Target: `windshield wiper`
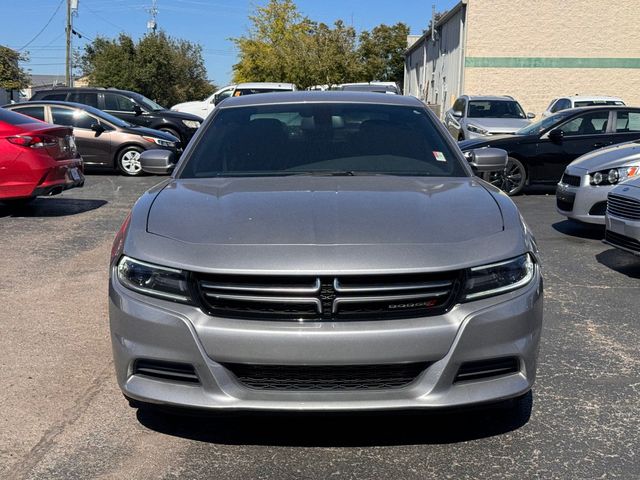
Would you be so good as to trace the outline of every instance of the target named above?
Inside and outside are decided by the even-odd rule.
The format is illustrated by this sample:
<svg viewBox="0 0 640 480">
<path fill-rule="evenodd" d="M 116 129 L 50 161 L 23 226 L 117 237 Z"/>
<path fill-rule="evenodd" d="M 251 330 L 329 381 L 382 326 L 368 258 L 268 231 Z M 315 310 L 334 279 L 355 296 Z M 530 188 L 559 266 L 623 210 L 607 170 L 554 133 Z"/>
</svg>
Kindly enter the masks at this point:
<svg viewBox="0 0 640 480">
<path fill-rule="evenodd" d="M 283 172 L 284 175 L 301 176 L 355 176 L 357 173 L 351 170 L 337 170 L 335 171 L 313 171 L 291 172 Z"/>
</svg>

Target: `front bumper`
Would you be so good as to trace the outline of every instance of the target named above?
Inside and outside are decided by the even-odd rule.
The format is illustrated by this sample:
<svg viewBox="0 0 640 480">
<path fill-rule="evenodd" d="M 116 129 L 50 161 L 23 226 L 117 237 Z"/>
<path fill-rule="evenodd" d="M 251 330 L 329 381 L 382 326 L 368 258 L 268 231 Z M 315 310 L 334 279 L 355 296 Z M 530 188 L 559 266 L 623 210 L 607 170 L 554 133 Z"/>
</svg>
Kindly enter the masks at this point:
<svg viewBox="0 0 640 480">
<path fill-rule="evenodd" d="M 556 195 L 556 209 L 558 213 L 568 218 L 589 224 L 604 225 L 607 195 L 616 186 L 594 186 L 590 184 L 590 177 L 583 169 L 581 172 L 572 171 L 571 174 L 580 177 L 580 186 L 573 186 L 561 182 L 557 184 Z"/>
<path fill-rule="evenodd" d="M 111 336 L 118 383 L 125 395 L 139 401 L 163 405 L 215 410 L 271 410 L 316 411 L 407 409 L 461 406 L 492 402 L 519 396 L 530 389 L 535 379 L 537 356 L 542 324 L 543 295 L 542 279 L 538 268 L 534 280 L 522 289 L 496 297 L 458 305 L 444 315 L 407 320 L 332 322 L 287 322 L 234 320 L 210 317 L 195 307 L 147 297 L 125 289 L 113 277 L 110 282 L 110 314 Z M 224 364 L 233 363 L 276 365 L 370 365 L 397 364 L 408 362 L 426 362 L 430 364 L 412 383 L 403 388 L 360 391 L 272 391 L 253 389 L 242 384 Z M 165 380 L 132 373 L 136 359 L 152 359 L 193 365 L 199 379 L 197 384 Z M 453 383 L 461 363 L 515 356 L 519 363 L 519 372 L 478 380 Z"/>
<path fill-rule="evenodd" d="M 634 220 L 622 218 L 608 214 L 606 215 L 606 230 L 604 242 L 610 245 L 633 254 L 640 256 L 640 220 Z"/>
</svg>

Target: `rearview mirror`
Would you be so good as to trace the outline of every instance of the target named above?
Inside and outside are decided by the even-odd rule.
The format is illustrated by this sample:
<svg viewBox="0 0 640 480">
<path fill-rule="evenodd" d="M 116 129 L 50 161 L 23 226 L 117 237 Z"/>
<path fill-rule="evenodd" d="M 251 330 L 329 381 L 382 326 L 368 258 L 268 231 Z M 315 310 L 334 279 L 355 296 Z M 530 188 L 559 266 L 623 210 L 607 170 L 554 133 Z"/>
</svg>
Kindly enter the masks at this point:
<svg viewBox="0 0 640 480">
<path fill-rule="evenodd" d="M 176 165 L 176 161 L 174 152 L 166 150 L 156 149 L 150 149 L 152 150 L 147 150 L 141 153 L 140 160 L 142 170 L 146 173 L 157 175 L 165 175 L 172 172 Z"/>
<path fill-rule="evenodd" d="M 505 150 L 496 148 L 481 148 L 477 149 L 471 150 L 467 156 L 469 163 L 476 172 L 487 172 L 500 171 L 505 169 L 507 164 L 508 154 Z"/>
<path fill-rule="evenodd" d="M 564 136 L 564 132 L 560 128 L 556 128 L 556 129 L 551 130 L 548 135 L 549 138 L 552 142 L 557 143 L 562 143 Z"/>
<path fill-rule="evenodd" d="M 537 116 L 533 113 L 529 112 L 528 114 L 527 112 L 527 119 L 532 119 L 536 117 Z"/>
<path fill-rule="evenodd" d="M 139 116 L 143 114 L 144 113 L 142 109 L 138 104 L 134 105 L 133 109 L 135 116 Z"/>
</svg>

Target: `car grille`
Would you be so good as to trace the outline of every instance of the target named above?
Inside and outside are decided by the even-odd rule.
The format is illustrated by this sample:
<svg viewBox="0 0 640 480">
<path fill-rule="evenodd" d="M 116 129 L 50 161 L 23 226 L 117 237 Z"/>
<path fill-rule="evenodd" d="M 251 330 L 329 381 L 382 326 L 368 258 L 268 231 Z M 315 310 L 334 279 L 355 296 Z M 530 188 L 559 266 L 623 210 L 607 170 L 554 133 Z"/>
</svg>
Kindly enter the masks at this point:
<svg viewBox="0 0 640 480">
<path fill-rule="evenodd" d="M 605 233 L 605 241 L 610 244 L 614 246 L 623 248 L 640 254 L 640 242 L 636 239 L 629 237 L 607 230 Z"/>
<path fill-rule="evenodd" d="M 352 390 L 377 390 L 402 388 L 413 382 L 429 365 L 428 363 L 411 363 L 407 364 L 335 366 L 295 366 L 271 365 L 223 364 L 236 377 L 239 382 L 248 388 L 262 390 L 293 391 L 329 391 Z"/>
<path fill-rule="evenodd" d="M 326 277 L 245 275 L 196 275 L 196 283 L 203 309 L 212 315 L 230 318 L 296 320 L 314 320 L 385 319 L 415 317 L 440 314 L 451 307 L 460 287 L 462 272 L 448 272 L 439 274 L 411 274 Z"/>
<path fill-rule="evenodd" d="M 640 220 L 640 201 L 630 198 L 615 194 L 608 194 L 607 213 L 608 213 L 617 217 L 635 220 Z"/>
<path fill-rule="evenodd" d="M 579 187 L 581 183 L 581 177 L 564 173 L 561 180 L 561 183 L 572 186 Z"/>
</svg>

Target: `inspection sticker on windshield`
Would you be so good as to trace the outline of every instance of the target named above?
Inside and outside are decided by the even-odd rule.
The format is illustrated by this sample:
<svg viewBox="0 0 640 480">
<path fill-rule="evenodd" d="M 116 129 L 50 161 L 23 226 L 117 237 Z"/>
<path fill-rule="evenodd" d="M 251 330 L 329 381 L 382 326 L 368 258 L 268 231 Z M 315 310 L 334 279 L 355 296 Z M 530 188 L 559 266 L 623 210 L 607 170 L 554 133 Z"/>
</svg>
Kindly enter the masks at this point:
<svg viewBox="0 0 640 480">
<path fill-rule="evenodd" d="M 433 151 L 433 154 L 436 160 L 442 162 L 446 162 L 446 160 L 445 156 L 442 152 L 438 151 Z"/>
</svg>

